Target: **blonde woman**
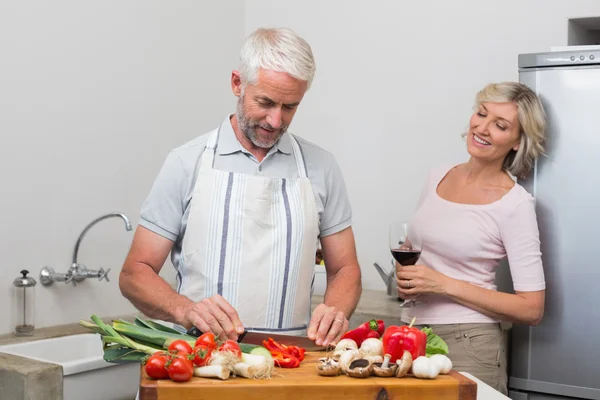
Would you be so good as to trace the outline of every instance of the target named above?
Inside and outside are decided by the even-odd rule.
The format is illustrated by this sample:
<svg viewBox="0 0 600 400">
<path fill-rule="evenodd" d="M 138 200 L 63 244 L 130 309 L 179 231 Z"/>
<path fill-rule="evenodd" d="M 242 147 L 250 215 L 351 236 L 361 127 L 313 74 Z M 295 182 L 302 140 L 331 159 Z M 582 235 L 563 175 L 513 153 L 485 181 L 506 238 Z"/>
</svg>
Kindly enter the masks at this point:
<svg viewBox="0 0 600 400">
<path fill-rule="evenodd" d="M 504 321 L 535 326 L 541 321 L 544 311 L 545 285 L 534 199 L 513 177 L 523 178 L 528 175 L 536 159 L 543 151 L 546 128 L 545 112 L 537 96 L 526 86 L 513 82 L 489 84 L 476 95 L 475 109 L 465 136 L 470 159 L 465 163 L 433 170 L 428 178 L 411 225 L 412 241 L 421 241 L 424 247 L 416 266 L 397 266 L 397 282 L 399 297 L 410 299 L 416 296 L 423 302 L 413 307 L 403 308 L 402 321 L 409 322 L 415 316 L 417 324 L 429 326 L 447 342 L 455 369 L 468 372 L 507 395 L 506 355 L 500 322 Z M 509 261 L 515 294 L 497 292 L 495 284 L 496 268 L 505 256 Z"/>
</svg>

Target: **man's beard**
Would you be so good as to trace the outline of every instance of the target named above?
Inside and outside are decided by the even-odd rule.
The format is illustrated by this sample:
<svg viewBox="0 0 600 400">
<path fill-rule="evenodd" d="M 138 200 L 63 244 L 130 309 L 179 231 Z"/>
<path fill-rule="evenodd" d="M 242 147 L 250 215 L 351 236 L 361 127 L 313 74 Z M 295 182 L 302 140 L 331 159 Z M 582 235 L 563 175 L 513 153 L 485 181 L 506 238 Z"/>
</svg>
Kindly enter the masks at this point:
<svg viewBox="0 0 600 400">
<path fill-rule="evenodd" d="M 236 116 L 239 128 L 242 132 L 255 146 L 266 149 L 272 148 L 286 131 L 288 126 L 282 124 L 279 129 L 279 134 L 273 139 L 265 141 L 259 138 L 256 132 L 257 127 L 272 131 L 277 130 L 267 123 L 260 123 L 257 121 L 250 120 L 246 115 L 243 108 L 243 95 L 238 100 L 236 111 Z"/>
</svg>

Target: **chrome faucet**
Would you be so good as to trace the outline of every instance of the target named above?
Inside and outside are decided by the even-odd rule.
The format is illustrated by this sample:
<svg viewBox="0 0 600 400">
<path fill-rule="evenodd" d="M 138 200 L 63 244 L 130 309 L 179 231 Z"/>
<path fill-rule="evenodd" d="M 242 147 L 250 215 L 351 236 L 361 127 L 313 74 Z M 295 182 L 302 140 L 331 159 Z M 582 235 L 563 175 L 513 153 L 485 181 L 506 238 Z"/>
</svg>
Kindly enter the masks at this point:
<svg viewBox="0 0 600 400">
<path fill-rule="evenodd" d="M 101 216 L 89 223 L 81 233 L 76 242 L 73 253 L 72 263 L 69 269 L 66 273 L 56 273 L 52 267 L 44 267 L 40 273 L 40 282 L 45 286 L 52 285 L 55 281 L 68 283 L 72 282 L 73 286 L 87 278 L 98 278 L 100 282 L 104 279 L 108 282 L 109 280 L 108 275 L 110 268 L 105 271 L 102 267 L 98 270 L 89 270 L 82 264 L 78 264 L 78 252 L 83 238 L 93 225 L 105 219 L 113 217 L 119 217 L 123 219 L 125 223 L 125 227 L 127 231 L 131 231 L 132 227 L 128 218 L 124 213 L 110 213 Z"/>
<path fill-rule="evenodd" d="M 386 293 L 390 296 L 397 297 L 396 278 L 395 264 L 392 258 L 392 267 L 390 271 L 386 271 L 376 262 L 373 264 L 377 271 L 378 271 L 386 286 Z"/>
</svg>

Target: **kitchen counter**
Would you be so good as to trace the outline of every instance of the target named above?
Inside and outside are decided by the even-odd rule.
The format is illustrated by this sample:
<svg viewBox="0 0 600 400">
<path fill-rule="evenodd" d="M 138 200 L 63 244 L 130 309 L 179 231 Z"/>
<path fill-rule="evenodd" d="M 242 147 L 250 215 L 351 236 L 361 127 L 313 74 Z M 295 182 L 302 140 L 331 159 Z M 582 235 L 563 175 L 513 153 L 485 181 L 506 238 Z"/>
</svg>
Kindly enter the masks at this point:
<svg viewBox="0 0 600 400">
<path fill-rule="evenodd" d="M 49 400 L 62 399 L 62 367 L 58 365 L 0 353 L 0 398 L 15 399 L 13 400 L 44 398 Z M 363 290 L 360 300 L 350 321 L 350 329 L 370 319 L 383 319 L 387 325 L 399 324 L 400 307 L 397 299 L 388 296 L 385 291 L 371 290 Z M 65 336 L 89 332 L 90 331 L 76 323 L 36 329 L 32 336 L 22 337 L 16 337 L 12 334 L 0 335 L 0 345 Z M 463 374 L 478 383 L 478 399 L 492 400 L 509 399 L 504 396 L 479 380 L 468 374 Z M 145 317 L 140 314 L 132 314 L 128 315 L 102 318 L 105 323 L 115 319 L 133 320 L 136 316 Z M 323 302 L 323 296 L 314 296 L 312 300 L 312 308 Z"/>
<path fill-rule="evenodd" d="M 57 364 L 49 363 L 0 352 L 0 399 L 22 400 L 31 399 L 63 400 L 63 374 L 62 367 Z M 90 333 L 90 331 L 76 323 L 35 329 L 32 336 L 16 336 L 12 334 L 0 335 L 0 346 L 5 345 L 86 333 Z M 102 318 L 103 322 L 109 322 L 114 319 L 121 319 L 132 321 L 139 313 L 119 316 Z"/>
<path fill-rule="evenodd" d="M 382 290 L 369 290 L 365 289 L 362 293 L 356 308 L 350 322 L 350 328 L 354 328 L 370 319 L 381 319 L 385 321 L 386 326 L 393 325 L 401 325 L 400 316 L 401 311 L 399 301 L 395 297 L 388 296 L 386 292 Z M 319 304 L 323 302 L 323 296 L 314 295 L 312 299 L 312 305 L 313 309 Z"/>
</svg>

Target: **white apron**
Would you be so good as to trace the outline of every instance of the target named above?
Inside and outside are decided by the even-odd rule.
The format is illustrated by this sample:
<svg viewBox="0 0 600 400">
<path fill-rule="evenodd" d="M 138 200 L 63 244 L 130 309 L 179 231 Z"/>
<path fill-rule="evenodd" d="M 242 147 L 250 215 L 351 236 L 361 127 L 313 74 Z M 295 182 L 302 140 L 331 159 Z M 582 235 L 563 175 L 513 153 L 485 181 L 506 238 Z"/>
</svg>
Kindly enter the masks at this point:
<svg viewBox="0 0 600 400">
<path fill-rule="evenodd" d="M 217 170 L 213 168 L 219 130 L 211 132 L 202 157 L 191 203 L 186 233 L 182 245 L 182 258 L 178 274 L 178 292 L 196 302 L 216 294 L 222 295 L 237 311 L 244 326 L 248 330 L 305 336 L 311 313 L 311 298 L 318 233 L 318 214 L 311 184 L 307 176 L 305 163 L 297 141 L 289 134 L 300 178 L 271 178 Z"/>
</svg>

